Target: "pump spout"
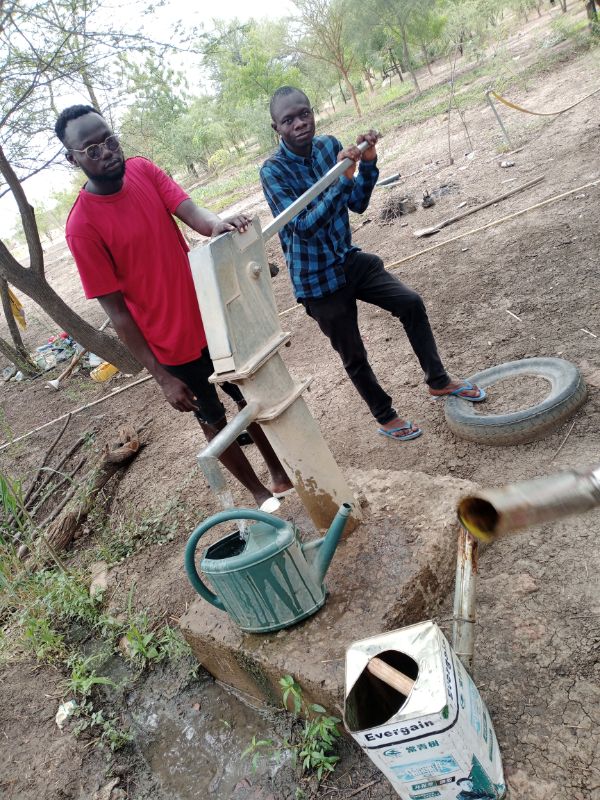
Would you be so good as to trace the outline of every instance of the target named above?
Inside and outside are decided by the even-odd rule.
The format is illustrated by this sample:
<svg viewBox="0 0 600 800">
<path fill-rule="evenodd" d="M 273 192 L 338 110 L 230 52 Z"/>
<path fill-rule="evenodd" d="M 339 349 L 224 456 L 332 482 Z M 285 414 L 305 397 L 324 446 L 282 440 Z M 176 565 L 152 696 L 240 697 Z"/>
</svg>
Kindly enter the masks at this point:
<svg viewBox="0 0 600 800">
<path fill-rule="evenodd" d="M 600 464 L 582 469 L 572 470 L 547 477 L 513 484 L 500 489 L 486 490 L 461 500 L 457 510 L 460 521 L 472 535 L 486 542 L 492 542 L 498 537 L 533 525 L 551 521 L 574 514 L 578 514 L 600 506 Z"/>
<path fill-rule="evenodd" d="M 329 529 L 323 538 L 310 542 L 301 547 L 314 572 L 314 580 L 322 584 L 348 520 L 352 511 L 352 506 L 348 503 L 343 503 L 340 507 Z"/>
</svg>

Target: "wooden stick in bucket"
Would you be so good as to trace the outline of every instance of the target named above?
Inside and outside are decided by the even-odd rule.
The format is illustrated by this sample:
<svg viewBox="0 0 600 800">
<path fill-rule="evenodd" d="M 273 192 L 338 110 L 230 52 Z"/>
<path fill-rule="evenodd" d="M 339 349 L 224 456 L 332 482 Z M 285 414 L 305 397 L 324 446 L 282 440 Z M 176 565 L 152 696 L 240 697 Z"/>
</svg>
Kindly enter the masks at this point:
<svg viewBox="0 0 600 800">
<path fill-rule="evenodd" d="M 414 685 L 415 681 L 402 673 L 379 658 L 375 657 L 368 662 L 366 669 L 373 675 L 403 695 L 408 697 Z"/>
</svg>

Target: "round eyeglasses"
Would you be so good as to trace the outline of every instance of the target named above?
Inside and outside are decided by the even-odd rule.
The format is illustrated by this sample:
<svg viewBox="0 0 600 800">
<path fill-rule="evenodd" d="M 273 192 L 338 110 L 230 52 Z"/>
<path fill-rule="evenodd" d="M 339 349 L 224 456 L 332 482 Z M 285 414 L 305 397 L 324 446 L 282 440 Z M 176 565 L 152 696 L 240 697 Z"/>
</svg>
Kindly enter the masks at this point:
<svg viewBox="0 0 600 800">
<path fill-rule="evenodd" d="M 119 140 L 116 135 L 109 135 L 102 143 L 92 144 L 81 150 L 72 148 L 68 148 L 70 152 L 84 153 L 90 160 L 100 160 L 104 148 L 113 153 L 118 151 L 120 147 Z"/>
</svg>

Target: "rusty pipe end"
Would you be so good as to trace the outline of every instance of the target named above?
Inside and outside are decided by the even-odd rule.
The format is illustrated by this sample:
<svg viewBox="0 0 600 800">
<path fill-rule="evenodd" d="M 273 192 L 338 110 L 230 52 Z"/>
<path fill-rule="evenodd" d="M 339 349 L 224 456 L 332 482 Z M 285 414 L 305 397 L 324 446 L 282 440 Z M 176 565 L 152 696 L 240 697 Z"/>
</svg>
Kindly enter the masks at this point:
<svg viewBox="0 0 600 800">
<path fill-rule="evenodd" d="M 457 510 L 458 516 L 461 523 L 467 531 L 477 539 L 484 542 L 489 543 L 493 542 L 498 536 L 498 527 L 501 516 L 491 501 L 479 496 L 469 496 L 461 500 L 458 505 Z"/>
</svg>

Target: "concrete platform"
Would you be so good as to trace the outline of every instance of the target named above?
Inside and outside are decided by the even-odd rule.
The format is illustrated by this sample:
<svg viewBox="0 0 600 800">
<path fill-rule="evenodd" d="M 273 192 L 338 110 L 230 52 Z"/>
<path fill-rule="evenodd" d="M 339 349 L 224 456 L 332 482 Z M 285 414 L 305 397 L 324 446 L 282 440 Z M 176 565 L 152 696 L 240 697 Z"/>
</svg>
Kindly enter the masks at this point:
<svg viewBox="0 0 600 800">
<path fill-rule="evenodd" d="M 307 700 L 340 711 L 343 701 L 345 648 L 353 641 L 430 618 L 453 586 L 455 570 L 457 526 L 455 508 L 459 496 L 473 489 L 473 483 L 450 477 L 434 477 L 419 473 L 372 470 L 348 475 L 349 481 L 363 499 L 364 522 L 340 544 L 326 578 L 329 596 L 325 606 L 314 616 L 292 628 L 270 635 L 242 633 L 225 614 L 198 597 L 179 623 L 196 657 L 214 677 L 262 701 L 281 704 L 281 693 L 278 681 L 283 675 L 292 674 L 302 687 Z M 293 516 L 301 532 L 309 529 L 288 506 L 286 516 Z M 301 537 L 308 541 L 315 536 L 310 534 Z M 222 529 L 216 538 L 226 534 Z"/>
</svg>

